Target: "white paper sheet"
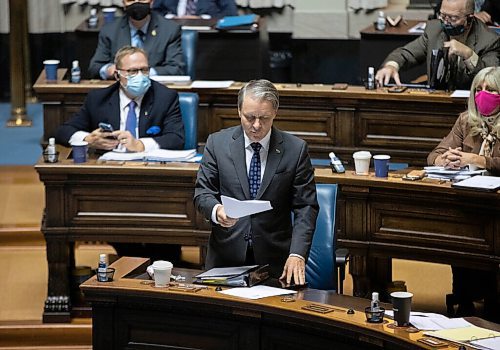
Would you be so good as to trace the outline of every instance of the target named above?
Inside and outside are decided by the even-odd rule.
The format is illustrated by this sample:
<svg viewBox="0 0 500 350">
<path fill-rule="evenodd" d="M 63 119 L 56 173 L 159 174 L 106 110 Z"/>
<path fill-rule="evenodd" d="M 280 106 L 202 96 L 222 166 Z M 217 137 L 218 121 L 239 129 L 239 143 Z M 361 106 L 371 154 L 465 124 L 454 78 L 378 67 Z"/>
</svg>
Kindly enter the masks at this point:
<svg viewBox="0 0 500 350">
<path fill-rule="evenodd" d="M 239 218 L 250 215 L 273 209 L 269 201 L 255 200 L 250 200 L 242 201 L 229 197 L 223 195 L 221 198 L 224 208 L 226 215 L 232 218 Z"/>
<path fill-rule="evenodd" d="M 426 26 L 426 22 L 420 22 L 408 30 L 409 33 L 424 33 Z"/>
<path fill-rule="evenodd" d="M 220 293 L 224 294 L 253 300 L 273 296 L 293 294 L 297 293 L 296 291 L 278 288 L 271 287 L 262 285 L 258 285 L 253 287 L 247 288 L 244 287 L 240 288 L 234 288 L 222 291 Z"/>
<path fill-rule="evenodd" d="M 197 275 L 194 277 L 201 278 L 224 277 L 240 275 L 244 273 L 257 267 L 259 265 L 246 265 L 248 266 L 229 267 L 213 268 Z"/>
<path fill-rule="evenodd" d="M 490 338 L 487 338 L 478 340 L 474 340 L 470 342 L 470 344 L 480 349 L 499 350 L 500 350 L 500 337 L 494 337 Z"/>
<path fill-rule="evenodd" d="M 231 86 L 234 82 L 234 80 L 218 81 L 199 80 L 195 80 L 191 85 L 191 88 L 227 88 Z"/>
<path fill-rule="evenodd" d="M 104 153 L 99 159 L 102 160 L 129 161 L 137 160 L 160 161 L 170 162 L 175 161 L 191 161 L 196 155 L 196 150 L 171 150 L 160 149 L 149 152 L 132 152 L 128 153 L 112 151 Z"/>
<path fill-rule="evenodd" d="M 434 313 L 414 312 L 410 312 L 410 323 L 417 328 L 421 330 L 436 330 L 469 327 L 473 325 L 462 318 L 449 318 L 443 315 Z M 393 317 L 393 310 L 387 310 L 386 315 Z"/>
<path fill-rule="evenodd" d="M 494 191 L 500 188 L 500 177 L 492 176 L 474 176 L 474 177 L 458 182 L 454 183 L 453 187 L 463 188 L 476 189 L 481 190 Z"/>
<path fill-rule="evenodd" d="M 174 75 L 168 76 L 162 75 L 158 75 L 156 76 L 150 76 L 151 79 L 158 82 L 162 83 L 166 83 L 185 82 L 189 82 L 191 79 L 189 75 Z"/>
<path fill-rule="evenodd" d="M 450 97 L 455 98 L 468 98 L 470 94 L 470 90 L 455 90 L 450 96 Z"/>
</svg>

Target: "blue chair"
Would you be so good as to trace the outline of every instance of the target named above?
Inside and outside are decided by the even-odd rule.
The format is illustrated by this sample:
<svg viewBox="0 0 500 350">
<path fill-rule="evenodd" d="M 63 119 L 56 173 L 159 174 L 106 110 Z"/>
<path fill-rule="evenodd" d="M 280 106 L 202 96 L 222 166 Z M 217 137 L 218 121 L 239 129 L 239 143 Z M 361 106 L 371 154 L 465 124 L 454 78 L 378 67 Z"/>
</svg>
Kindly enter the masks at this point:
<svg viewBox="0 0 500 350">
<path fill-rule="evenodd" d="M 343 292 L 343 282 L 345 278 L 345 265 L 347 258 L 347 249 L 341 249 L 335 250 L 336 241 L 335 236 L 335 220 L 336 208 L 337 184 L 316 184 L 318 202 L 320 207 L 314 235 L 308 260 L 306 264 L 306 280 L 311 288 L 326 290 L 339 290 L 341 295 Z M 337 286 L 340 274 L 340 284 L 338 289 Z"/>
<path fill-rule="evenodd" d="M 181 45 L 183 53 L 183 58 L 186 65 L 186 74 L 190 76 L 191 80 L 195 80 L 196 64 L 196 53 L 198 37 L 198 32 L 191 30 L 182 30 L 181 39 Z"/>
<path fill-rule="evenodd" d="M 197 93 L 180 92 L 179 95 L 179 101 L 181 113 L 185 131 L 185 138 L 184 149 L 197 149 L 197 126 L 199 97 Z"/>
</svg>

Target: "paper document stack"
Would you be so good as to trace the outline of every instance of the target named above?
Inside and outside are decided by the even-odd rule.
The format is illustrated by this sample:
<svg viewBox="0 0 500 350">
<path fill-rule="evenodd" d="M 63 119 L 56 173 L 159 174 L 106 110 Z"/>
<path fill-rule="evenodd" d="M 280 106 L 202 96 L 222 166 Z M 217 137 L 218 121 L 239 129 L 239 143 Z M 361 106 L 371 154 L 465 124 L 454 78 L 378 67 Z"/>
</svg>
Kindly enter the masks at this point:
<svg viewBox="0 0 500 350">
<path fill-rule="evenodd" d="M 500 333 L 489 329 L 479 327 L 472 325 L 473 326 L 460 328 L 439 330 L 437 331 L 429 331 L 424 333 L 425 335 L 434 337 L 470 346 L 477 349 L 499 349 Z M 483 346 L 487 344 L 490 346 Z"/>
<path fill-rule="evenodd" d="M 424 167 L 427 177 L 432 178 L 446 180 L 463 180 L 471 177 L 477 175 L 482 175 L 486 170 L 476 170 L 472 171 L 467 168 L 465 168 L 458 170 L 445 169 L 444 167 L 438 166 L 427 166 L 429 167 Z"/>
<path fill-rule="evenodd" d="M 138 152 L 134 153 L 110 151 L 102 155 L 99 160 L 129 161 L 145 161 L 184 162 L 188 162 L 193 161 L 196 155 L 196 149 L 186 150 L 171 150 L 159 149 L 154 151 L 146 152 Z"/>
<path fill-rule="evenodd" d="M 249 265 L 247 266 L 219 268 L 214 268 L 195 276 L 194 283 L 242 287 L 249 287 L 266 280 L 269 276 L 269 265 L 260 266 L 258 265 Z"/>
</svg>

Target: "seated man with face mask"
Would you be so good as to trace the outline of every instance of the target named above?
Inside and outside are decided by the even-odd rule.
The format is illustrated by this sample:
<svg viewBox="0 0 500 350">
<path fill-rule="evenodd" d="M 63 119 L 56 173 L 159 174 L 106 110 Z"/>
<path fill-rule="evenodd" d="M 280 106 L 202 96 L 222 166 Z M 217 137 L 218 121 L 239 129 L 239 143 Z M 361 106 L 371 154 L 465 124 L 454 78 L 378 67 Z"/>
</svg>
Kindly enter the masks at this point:
<svg viewBox="0 0 500 350">
<path fill-rule="evenodd" d="M 181 39 L 181 27 L 173 21 L 167 20 L 155 11 L 151 13 L 152 0 L 123 0 L 125 15 L 116 19 L 112 22 L 104 25 L 99 33 L 98 45 L 89 65 L 88 71 L 90 78 L 113 79 L 115 70 L 113 59 L 117 51 L 122 47 L 128 45 L 141 48 L 147 53 L 151 70 L 149 75 L 185 75 L 185 63 L 182 56 Z"/>
<path fill-rule="evenodd" d="M 388 84 L 392 77 L 397 85 L 401 85 L 398 71 L 411 68 L 426 61 L 427 75 L 431 78 L 431 59 L 433 50 L 447 48 L 448 55 L 457 57 L 455 71 L 451 74 L 453 80 L 449 85 L 459 89 L 469 89 L 474 76 L 483 68 L 493 66 L 498 66 L 499 62 L 498 53 L 500 49 L 500 43 L 499 36 L 488 29 L 486 25 L 474 17 L 474 0 L 443 0 L 438 16 L 439 20 L 433 20 L 428 22 L 424 33 L 420 37 L 404 46 L 395 50 L 388 55 L 375 77 L 377 82 L 381 86 Z"/>
<path fill-rule="evenodd" d="M 146 53 L 140 48 L 125 46 L 118 51 L 115 57 L 116 70 L 114 76 L 117 82 L 106 88 L 91 90 L 80 110 L 69 120 L 59 127 L 56 134 L 56 141 L 61 144 L 66 145 L 76 142 L 87 141 L 90 148 L 101 150 L 112 150 L 117 148 L 129 152 L 151 151 L 157 149 L 182 149 L 184 144 L 184 126 L 182 120 L 177 92 L 158 83 L 150 80 L 148 59 Z M 119 256 L 140 256 L 149 257 L 154 260 L 165 259 L 176 262 L 180 255 L 180 246 L 164 245 L 157 245 L 113 244 Z M 110 124 L 115 131 L 111 132 L 105 132 L 98 126 L 101 122 Z"/>
</svg>

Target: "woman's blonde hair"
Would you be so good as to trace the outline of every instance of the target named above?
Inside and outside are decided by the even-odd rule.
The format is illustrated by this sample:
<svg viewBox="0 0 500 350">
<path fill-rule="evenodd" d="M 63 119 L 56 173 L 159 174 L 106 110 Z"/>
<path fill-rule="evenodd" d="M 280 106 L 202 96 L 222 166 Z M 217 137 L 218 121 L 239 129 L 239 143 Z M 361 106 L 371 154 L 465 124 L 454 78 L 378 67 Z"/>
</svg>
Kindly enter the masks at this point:
<svg viewBox="0 0 500 350">
<path fill-rule="evenodd" d="M 471 135 L 476 135 L 481 133 L 482 129 L 481 125 L 482 123 L 482 117 L 478 111 L 475 101 L 475 95 L 480 89 L 484 82 L 491 89 L 500 93 L 500 67 L 487 67 L 478 72 L 472 83 L 468 104 L 468 122 L 471 127 Z M 500 111 L 498 111 L 496 120 L 491 132 L 495 134 L 500 139 Z"/>
</svg>

